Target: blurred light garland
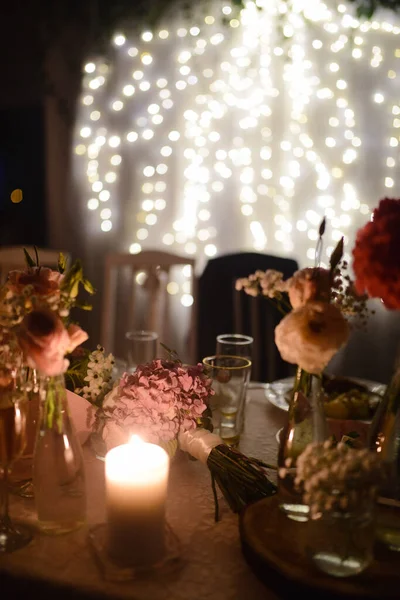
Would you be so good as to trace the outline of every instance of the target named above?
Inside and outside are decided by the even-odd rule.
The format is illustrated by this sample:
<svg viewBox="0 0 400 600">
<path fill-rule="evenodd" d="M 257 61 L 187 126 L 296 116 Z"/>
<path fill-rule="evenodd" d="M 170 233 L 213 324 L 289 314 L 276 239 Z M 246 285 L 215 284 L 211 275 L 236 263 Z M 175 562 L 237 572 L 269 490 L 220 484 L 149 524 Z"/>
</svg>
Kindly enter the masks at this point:
<svg viewBox="0 0 400 600">
<path fill-rule="evenodd" d="M 360 22 L 344 3 L 331 9 L 321 0 L 256 0 L 235 15 L 229 2 L 215 2 L 209 13 L 179 24 L 173 22 L 129 40 L 121 31 L 114 35 L 112 43 L 116 55 L 110 64 L 99 58 L 84 65 L 83 89 L 74 150 L 79 160 L 77 167 L 88 208 L 103 233 L 111 232 L 116 220 L 120 248 L 136 254 L 146 247 L 159 247 L 198 257 L 214 257 L 220 250 L 218 224 L 213 213 L 225 197 L 227 217 L 232 219 L 236 205 L 245 235 L 238 235 L 233 224 L 231 234 L 238 246 L 281 254 L 293 254 L 295 231 L 309 239 L 309 247 L 296 248 L 297 257 L 306 262 L 312 261 L 322 213 L 328 217 L 331 226 L 323 260 L 327 261 L 337 240 L 355 230 L 371 211 L 367 201 L 362 201 L 354 180 L 355 166 L 365 155 L 364 146 L 368 123 L 361 124 L 351 100 L 353 81 L 345 77 L 350 68 L 370 69 L 380 84 L 365 102 L 390 121 L 382 134 L 385 172 L 381 188 L 389 193 L 393 191 L 398 157 L 400 110 L 396 88 L 400 62 L 399 26 L 387 20 Z M 176 295 L 181 288 L 181 303 L 188 307 L 193 301 L 188 286 L 174 284 L 168 291 Z M 301 208 L 295 206 L 306 179 L 314 194 Z M 133 197 L 131 205 L 122 208 L 126 188 Z M 389 44 L 377 46 L 376 34 L 384 35 Z"/>
</svg>

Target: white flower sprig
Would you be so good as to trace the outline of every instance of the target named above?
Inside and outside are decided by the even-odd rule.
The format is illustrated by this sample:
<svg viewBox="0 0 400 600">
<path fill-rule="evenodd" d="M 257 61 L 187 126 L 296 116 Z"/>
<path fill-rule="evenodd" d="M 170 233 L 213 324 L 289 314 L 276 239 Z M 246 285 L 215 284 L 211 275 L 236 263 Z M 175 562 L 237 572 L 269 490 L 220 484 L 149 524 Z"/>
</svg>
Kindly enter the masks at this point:
<svg viewBox="0 0 400 600">
<path fill-rule="evenodd" d="M 373 499 L 381 482 L 381 464 L 378 456 L 366 449 L 354 449 L 342 442 L 337 444 L 329 440 L 322 443 L 313 443 L 308 445 L 297 461 L 297 470 L 295 484 L 298 488 L 303 490 L 303 501 L 310 506 L 311 518 L 317 519 L 327 512 L 351 512 L 357 509 L 363 501 Z"/>
<path fill-rule="evenodd" d="M 82 396 L 90 402 L 99 406 L 101 406 L 104 397 L 112 388 L 112 373 L 115 361 L 111 353 L 106 356 L 104 348 L 98 345 L 96 350 L 90 353 L 87 366 L 87 372 L 83 380 L 88 383 L 82 387 L 73 389 L 75 393 Z"/>
</svg>

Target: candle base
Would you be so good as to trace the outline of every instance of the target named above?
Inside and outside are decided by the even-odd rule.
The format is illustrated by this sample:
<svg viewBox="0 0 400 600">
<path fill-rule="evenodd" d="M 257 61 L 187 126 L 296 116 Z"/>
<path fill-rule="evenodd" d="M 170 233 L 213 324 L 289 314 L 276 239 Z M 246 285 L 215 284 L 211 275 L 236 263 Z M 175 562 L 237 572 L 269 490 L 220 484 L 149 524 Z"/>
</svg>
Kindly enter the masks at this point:
<svg viewBox="0 0 400 600">
<path fill-rule="evenodd" d="M 107 524 L 99 524 L 89 528 L 88 539 L 89 545 L 94 554 L 99 568 L 104 578 L 108 581 L 118 582 L 135 580 L 140 578 L 153 577 L 155 572 L 159 575 L 163 574 L 168 575 L 178 570 L 182 565 L 180 544 L 179 540 L 168 524 L 166 525 L 165 538 L 165 551 L 163 556 L 158 562 L 149 565 L 137 564 L 122 565 L 113 561 L 108 552 L 108 545 Z"/>
</svg>

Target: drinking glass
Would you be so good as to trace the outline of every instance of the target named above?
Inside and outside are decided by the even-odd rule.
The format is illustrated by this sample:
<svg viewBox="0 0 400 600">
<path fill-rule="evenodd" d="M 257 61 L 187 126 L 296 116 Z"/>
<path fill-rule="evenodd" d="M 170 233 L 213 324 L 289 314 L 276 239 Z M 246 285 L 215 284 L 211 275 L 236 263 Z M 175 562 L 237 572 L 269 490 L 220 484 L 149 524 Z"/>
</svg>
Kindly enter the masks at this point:
<svg viewBox="0 0 400 600">
<path fill-rule="evenodd" d="M 244 357 L 250 360 L 252 359 L 252 346 L 254 339 L 250 336 L 241 334 L 229 333 L 227 334 L 222 334 L 217 336 L 216 341 L 216 355 L 228 355 Z"/>
<path fill-rule="evenodd" d="M 140 330 L 136 331 L 127 332 L 125 336 L 128 342 L 128 369 L 134 371 L 138 365 L 149 362 L 156 358 L 157 354 L 157 344 L 158 336 L 156 332 Z"/>
<path fill-rule="evenodd" d="M 1 370 L 0 375 L 0 466 L 2 473 L 2 478 L 0 485 L 0 553 L 10 553 L 28 544 L 32 538 L 31 534 L 12 522 L 9 515 L 9 473 L 14 461 L 22 456 L 26 443 L 26 425 L 27 411 L 26 392 L 17 387 L 15 376 Z"/>
<path fill-rule="evenodd" d="M 244 421 L 246 390 L 250 376 L 251 362 L 248 358 L 237 356 L 215 355 L 202 359 L 206 374 L 214 380 L 212 386 L 215 393 L 210 399 L 210 405 L 214 430 L 227 444 L 234 446 L 238 444 L 244 427 Z"/>
</svg>

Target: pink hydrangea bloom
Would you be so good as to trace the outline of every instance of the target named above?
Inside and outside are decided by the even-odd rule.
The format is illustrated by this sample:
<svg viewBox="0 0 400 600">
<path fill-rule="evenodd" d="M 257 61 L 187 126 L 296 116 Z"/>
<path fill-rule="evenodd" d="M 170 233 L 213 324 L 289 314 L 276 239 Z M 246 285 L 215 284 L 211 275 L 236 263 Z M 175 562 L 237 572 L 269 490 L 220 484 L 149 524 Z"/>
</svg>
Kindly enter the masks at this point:
<svg viewBox="0 0 400 600">
<path fill-rule="evenodd" d="M 157 359 L 149 363 L 140 365 L 134 373 L 125 373 L 116 387 L 106 396 L 103 407 L 106 418 L 105 437 L 115 438 L 120 436 L 121 432 L 125 432 L 127 437 L 135 432 L 150 442 L 170 441 L 176 438 L 179 432 L 195 428 L 197 418 L 201 417 L 207 406 L 208 397 L 214 393 L 211 388 L 212 380 L 204 376 L 202 364 L 187 367 L 178 362 Z"/>
</svg>

